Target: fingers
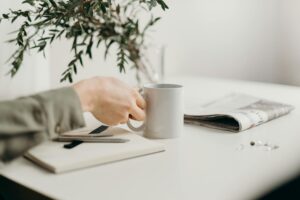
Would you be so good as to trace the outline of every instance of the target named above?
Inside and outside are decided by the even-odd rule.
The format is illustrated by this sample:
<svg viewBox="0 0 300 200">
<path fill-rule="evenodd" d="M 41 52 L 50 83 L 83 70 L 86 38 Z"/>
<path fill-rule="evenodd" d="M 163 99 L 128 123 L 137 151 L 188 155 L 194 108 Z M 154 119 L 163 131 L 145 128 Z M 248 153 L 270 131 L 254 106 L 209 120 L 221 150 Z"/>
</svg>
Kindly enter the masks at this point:
<svg viewBox="0 0 300 200">
<path fill-rule="evenodd" d="M 136 96 L 135 94 L 136 100 L 136 106 L 135 104 L 131 110 L 129 117 L 130 118 L 135 119 L 133 120 L 143 121 L 145 118 L 145 111 L 144 111 L 146 107 L 146 102 L 145 100 L 140 93 L 136 90 Z"/>
<path fill-rule="evenodd" d="M 129 119 L 131 119 L 136 120 L 130 113 L 129 115 Z"/>
<path fill-rule="evenodd" d="M 143 110 L 138 106 L 134 106 L 131 111 L 130 113 L 130 117 L 134 119 L 139 121 L 143 121 L 145 118 L 145 111 Z"/>
<path fill-rule="evenodd" d="M 138 107 L 144 110 L 146 106 L 146 103 L 143 97 L 142 97 L 138 92 L 136 98 L 136 103 Z"/>
</svg>

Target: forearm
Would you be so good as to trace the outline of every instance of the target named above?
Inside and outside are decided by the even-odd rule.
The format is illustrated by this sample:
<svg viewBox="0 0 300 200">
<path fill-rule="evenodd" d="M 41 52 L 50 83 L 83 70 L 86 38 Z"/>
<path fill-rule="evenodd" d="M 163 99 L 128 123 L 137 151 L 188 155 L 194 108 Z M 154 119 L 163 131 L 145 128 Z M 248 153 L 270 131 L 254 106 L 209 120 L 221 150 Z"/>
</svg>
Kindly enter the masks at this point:
<svg viewBox="0 0 300 200">
<path fill-rule="evenodd" d="M 54 90 L 27 97 L 20 98 L 12 101 L 8 101 L 0 102 L 0 160 L 9 160 L 20 155 L 29 149 L 45 140 L 53 138 L 57 136 L 57 134 L 84 126 L 84 121 L 82 113 L 80 101 L 75 91 L 71 88 L 62 88 L 60 89 Z"/>
</svg>

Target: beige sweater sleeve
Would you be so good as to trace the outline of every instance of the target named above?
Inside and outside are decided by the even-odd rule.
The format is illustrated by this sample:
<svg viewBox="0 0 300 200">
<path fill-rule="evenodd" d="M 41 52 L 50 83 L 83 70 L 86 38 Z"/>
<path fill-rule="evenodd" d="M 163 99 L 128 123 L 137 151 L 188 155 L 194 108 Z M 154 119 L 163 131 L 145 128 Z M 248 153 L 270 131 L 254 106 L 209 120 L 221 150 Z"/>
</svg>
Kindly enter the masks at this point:
<svg viewBox="0 0 300 200">
<path fill-rule="evenodd" d="M 79 99 L 75 91 L 72 88 L 67 87 L 49 91 L 26 97 L 19 98 L 15 100 L 0 102 L 0 161 L 8 161 L 21 155 L 27 151 L 30 148 L 46 140 L 51 139 L 63 132 L 79 128 L 85 126 L 83 115 Z"/>
</svg>

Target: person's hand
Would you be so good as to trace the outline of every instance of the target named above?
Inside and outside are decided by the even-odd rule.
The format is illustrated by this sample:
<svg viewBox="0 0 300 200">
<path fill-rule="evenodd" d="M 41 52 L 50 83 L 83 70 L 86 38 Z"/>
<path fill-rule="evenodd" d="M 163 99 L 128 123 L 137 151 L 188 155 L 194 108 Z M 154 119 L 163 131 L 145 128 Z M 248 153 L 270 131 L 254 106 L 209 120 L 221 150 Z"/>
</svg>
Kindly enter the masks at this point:
<svg viewBox="0 0 300 200">
<path fill-rule="evenodd" d="M 115 78 L 107 77 L 95 77 L 90 79 L 84 80 L 77 83 L 72 86 L 78 94 L 84 112 L 90 112 L 99 120 L 104 123 L 108 125 L 114 125 L 126 123 L 129 119 L 129 117 L 140 121 L 144 120 L 145 116 L 145 112 L 144 110 L 146 105 L 145 101 L 138 91 L 134 89 L 125 83 Z"/>
</svg>

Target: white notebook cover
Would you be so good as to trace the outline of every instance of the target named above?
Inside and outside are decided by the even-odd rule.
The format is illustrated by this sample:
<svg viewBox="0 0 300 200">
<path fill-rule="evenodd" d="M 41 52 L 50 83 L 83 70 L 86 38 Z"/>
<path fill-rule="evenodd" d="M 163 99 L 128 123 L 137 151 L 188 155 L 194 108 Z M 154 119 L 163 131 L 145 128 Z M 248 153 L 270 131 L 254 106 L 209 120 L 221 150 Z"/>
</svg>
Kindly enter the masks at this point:
<svg viewBox="0 0 300 200">
<path fill-rule="evenodd" d="M 55 142 L 51 141 L 43 143 L 40 145 L 28 151 L 25 155 L 25 157 L 51 172 L 58 173 L 69 171 L 92 166 L 126 159 L 140 156 L 154 153 L 164 151 L 164 147 L 163 144 L 149 140 L 138 135 L 132 133 L 124 129 L 118 128 L 114 128 L 110 130 L 114 137 L 128 139 L 131 141 L 124 143 L 83 143 L 71 149 L 66 149 L 62 146 L 66 143 L 59 142 Z"/>
</svg>

